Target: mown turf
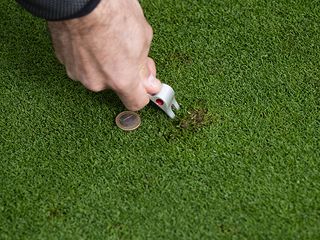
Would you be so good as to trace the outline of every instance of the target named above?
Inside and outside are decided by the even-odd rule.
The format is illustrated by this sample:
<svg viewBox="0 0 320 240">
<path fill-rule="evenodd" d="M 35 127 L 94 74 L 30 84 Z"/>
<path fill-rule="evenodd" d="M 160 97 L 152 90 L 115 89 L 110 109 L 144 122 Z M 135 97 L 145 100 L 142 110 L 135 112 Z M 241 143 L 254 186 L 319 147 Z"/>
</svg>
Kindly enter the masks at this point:
<svg viewBox="0 0 320 240">
<path fill-rule="evenodd" d="M 174 87 L 182 107 L 177 119 L 172 121 L 151 104 L 140 112 L 143 124 L 136 132 L 124 133 L 115 126 L 114 117 L 124 108 L 113 93 L 91 93 L 78 84 L 68 79 L 63 68 L 54 58 L 44 22 L 31 16 L 18 7 L 13 1 L 1 1 L 0 6 L 0 205 L 0 239 L 261 239 L 320 239 L 320 140 L 319 78 L 320 74 L 320 6 L 318 1 L 300 0 L 259 1 L 255 0 L 187 0 L 181 1 L 159 0 L 142 0 L 142 4 L 155 33 L 151 55 L 157 62 L 159 78 Z"/>
</svg>

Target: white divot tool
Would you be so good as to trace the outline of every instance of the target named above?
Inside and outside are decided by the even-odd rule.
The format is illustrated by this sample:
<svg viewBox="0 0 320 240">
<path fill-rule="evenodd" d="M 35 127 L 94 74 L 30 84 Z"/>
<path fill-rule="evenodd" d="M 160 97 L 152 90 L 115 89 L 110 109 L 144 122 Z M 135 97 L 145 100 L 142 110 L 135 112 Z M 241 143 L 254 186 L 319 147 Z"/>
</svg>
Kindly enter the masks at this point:
<svg viewBox="0 0 320 240">
<path fill-rule="evenodd" d="M 150 95 L 150 100 L 156 104 L 159 107 L 172 119 L 175 117 L 175 112 L 174 114 L 173 110 L 179 110 L 180 108 L 179 104 L 178 103 L 175 98 L 175 93 L 173 89 L 168 85 L 166 84 L 162 84 L 162 88 L 161 88 L 160 92 L 154 95 Z"/>
</svg>

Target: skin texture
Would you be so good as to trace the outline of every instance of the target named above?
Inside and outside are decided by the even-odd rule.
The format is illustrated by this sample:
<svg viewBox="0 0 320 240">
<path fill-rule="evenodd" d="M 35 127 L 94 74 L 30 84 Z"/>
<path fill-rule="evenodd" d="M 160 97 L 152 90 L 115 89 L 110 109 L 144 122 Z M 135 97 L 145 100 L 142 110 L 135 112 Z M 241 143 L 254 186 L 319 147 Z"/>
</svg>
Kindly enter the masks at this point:
<svg viewBox="0 0 320 240">
<path fill-rule="evenodd" d="M 153 34 L 152 28 L 146 20 L 138 0 L 102 0 L 95 10 L 85 17 L 64 21 L 48 22 L 48 26 L 51 34 L 52 41 L 56 56 L 61 63 L 65 65 L 67 74 L 71 79 L 79 81 L 88 89 L 92 91 L 97 92 L 107 89 L 111 89 L 115 91 L 127 109 L 134 111 L 140 110 L 149 103 L 149 99 L 148 94 L 154 94 L 160 91 L 161 85 L 160 81 L 156 77 L 156 67 L 154 61 L 148 57 Z"/>
</svg>

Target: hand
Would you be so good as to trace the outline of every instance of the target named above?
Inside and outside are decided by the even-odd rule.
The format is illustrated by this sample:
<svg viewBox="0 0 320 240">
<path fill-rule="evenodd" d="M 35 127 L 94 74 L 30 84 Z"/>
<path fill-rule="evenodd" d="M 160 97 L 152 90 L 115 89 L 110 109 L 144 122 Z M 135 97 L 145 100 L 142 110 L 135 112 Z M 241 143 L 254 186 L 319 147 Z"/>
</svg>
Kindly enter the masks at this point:
<svg viewBox="0 0 320 240">
<path fill-rule="evenodd" d="M 105 89 L 111 89 L 115 91 L 127 109 L 134 111 L 139 110 L 149 103 L 149 99 L 148 94 L 154 94 L 160 91 L 161 85 L 160 81 L 156 77 L 156 67 L 154 61 L 148 56 L 153 34 L 152 29 L 144 17 L 143 12 L 137 0 L 101 0 L 100 4 L 88 15 L 84 17 L 70 20 L 54 22 L 48 22 L 48 26 L 51 33 L 52 41 L 56 56 L 61 63 L 65 65 L 68 76 L 72 79 L 80 81 L 86 88 L 95 92 L 101 91 Z"/>
</svg>

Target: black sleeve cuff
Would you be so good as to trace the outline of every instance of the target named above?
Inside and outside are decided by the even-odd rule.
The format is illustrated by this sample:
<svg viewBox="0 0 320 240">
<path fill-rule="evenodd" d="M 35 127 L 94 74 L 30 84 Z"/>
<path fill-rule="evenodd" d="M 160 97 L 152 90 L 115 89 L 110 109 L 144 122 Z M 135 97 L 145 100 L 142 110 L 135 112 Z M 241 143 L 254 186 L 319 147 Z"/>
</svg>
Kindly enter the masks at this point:
<svg viewBox="0 0 320 240">
<path fill-rule="evenodd" d="M 95 7 L 99 4 L 100 0 L 16 0 L 19 4 L 34 15 L 47 20 L 52 21 L 58 21 L 65 20 L 82 17 L 88 14 L 95 9 Z"/>
</svg>

